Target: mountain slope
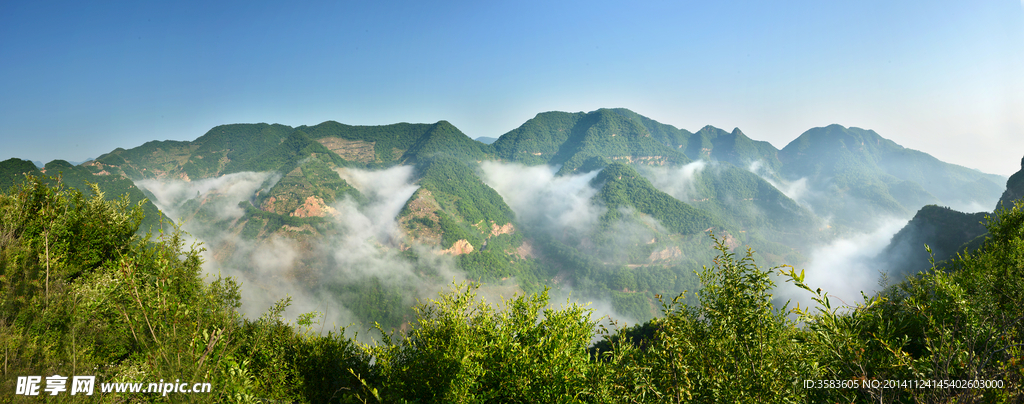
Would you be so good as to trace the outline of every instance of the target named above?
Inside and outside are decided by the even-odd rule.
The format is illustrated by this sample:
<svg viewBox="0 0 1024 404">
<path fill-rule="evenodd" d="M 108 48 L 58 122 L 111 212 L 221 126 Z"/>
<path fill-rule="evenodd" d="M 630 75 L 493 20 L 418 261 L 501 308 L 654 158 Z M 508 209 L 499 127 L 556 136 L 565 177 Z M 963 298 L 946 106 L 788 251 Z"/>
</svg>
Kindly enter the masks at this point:
<svg viewBox="0 0 1024 404">
<path fill-rule="evenodd" d="M 957 206 L 994 200 L 1002 189 L 995 181 L 998 177 L 942 162 L 925 153 L 903 147 L 869 130 L 831 125 L 827 127 L 808 130 L 779 152 L 783 176 L 791 180 L 806 178 L 814 188 L 823 191 L 807 199 L 818 214 L 832 213 L 839 223 L 856 228 L 869 227 L 873 219 L 883 216 L 906 217 L 922 205 L 938 203 Z"/>
<path fill-rule="evenodd" d="M 420 187 L 405 204 L 397 218 L 399 224 L 407 236 L 409 244 L 419 244 L 437 247 L 443 253 L 456 256 L 459 267 L 474 279 L 493 282 L 515 277 L 521 286 L 528 287 L 539 285 L 543 276 L 532 257 L 519 251 L 525 240 L 522 230 L 515 222 L 515 214 L 496 191 L 481 181 L 476 173 L 474 163 L 446 155 L 429 159 L 421 158 L 417 168 L 420 176 L 418 183 Z"/>
<path fill-rule="evenodd" d="M 719 225 L 719 220 L 708 213 L 676 199 L 665 193 L 658 190 L 646 179 L 630 166 L 619 163 L 612 163 L 603 169 L 594 179 L 592 184 L 599 186 L 597 198 L 609 208 L 607 215 L 611 215 L 605 220 L 616 219 L 621 215 L 619 208 L 633 208 L 656 219 L 669 231 L 683 235 L 698 234 Z"/>
<path fill-rule="evenodd" d="M 892 278 L 898 280 L 904 277 L 930 268 L 929 257 L 923 245 L 928 245 L 932 251 L 936 262 L 945 261 L 962 252 L 972 252 L 981 246 L 988 233 L 984 223 L 989 212 L 965 213 L 948 208 L 931 205 L 920 209 L 912 220 L 893 237 L 889 244 L 876 258 L 879 265 L 885 267 Z M 996 210 L 1013 207 L 1013 202 L 1024 198 L 1024 159 L 1022 159 L 1022 169 L 1007 179 L 1006 188 L 996 206 Z"/>
<path fill-rule="evenodd" d="M 1021 165 L 1021 170 L 1011 176 L 1007 181 L 1005 190 L 1001 196 L 996 206 L 996 209 L 1012 207 L 1013 202 L 1020 199 L 1024 199 L 1024 158 L 1022 158 Z"/>
<path fill-rule="evenodd" d="M 570 113 L 551 112 L 540 114 L 520 127 L 504 135 L 493 144 L 498 156 L 507 160 L 527 164 L 543 164 L 562 165 L 559 174 L 591 171 L 602 167 L 612 161 L 647 164 L 685 164 L 690 160 L 682 153 L 654 139 L 644 125 L 613 110 L 601 109 L 588 113 Z"/>
<path fill-rule="evenodd" d="M 38 177 L 43 176 L 40 170 L 33 162 L 16 158 L 11 158 L 0 162 L 0 191 L 5 192 L 13 186 L 21 182 L 26 174 Z"/>
<path fill-rule="evenodd" d="M 920 209 L 911 221 L 893 236 L 889 244 L 875 259 L 892 280 L 899 281 L 905 277 L 930 268 L 929 257 L 925 244 L 929 247 L 934 255 L 935 262 L 945 261 L 966 250 L 973 251 L 981 243 L 971 243 L 976 239 L 980 241 L 988 232 L 983 224 L 987 213 L 981 212 L 968 214 L 945 207 L 929 205 Z"/>
<path fill-rule="evenodd" d="M 402 156 L 403 163 L 414 163 L 419 160 L 437 157 L 455 158 L 465 161 L 479 161 L 489 157 L 491 148 L 489 146 L 473 140 L 447 121 L 440 121 L 433 125 L 408 148 Z"/>
<path fill-rule="evenodd" d="M 5 191 L 15 184 L 22 182 L 26 175 L 31 175 L 42 179 L 44 183 L 53 185 L 56 181 L 57 176 L 67 186 L 88 195 L 92 193 L 89 183 L 96 183 L 106 200 L 112 200 L 127 196 L 132 204 L 141 204 L 145 217 L 138 230 L 140 234 L 150 231 L 154 232 L 158 230 L 160 221 L 170 222 L 150 200 L 150 196 L 135 186 L 131 180 L 118 176 L 106 174 L 95 174 L 83 166 L 75 166 L 63 160 L 55 160 L 48 163 L 40 170 L 31 161 L 16 159 L 8 159 L 0 163 L 0 190 Z"/>
<path fill-rule="evenodd" d="M 692 159 L 708 159 L 729 162 L 739 167 L 745 168 L 756 162 L 776 173 L 781 170 L 781 163 L 778 158 L 778 150 L 768 142 L 752 140 L 737 128 L 729 132 L 710 126 L 706 126 L 691 137 L 686 150 L 686 155 Z"/>
<path fill-rule="evenodd" d="M 134 179 L 149 178 L 171 178 L 194 179 L 207 178 L 238 171 L 228 167 L 257 158 L 265 152 L 281 143 L 292 131 L 291 126 L 262 124 L 233 124 L 214 127 L 202 136 L 192 141 L 152 141 L 128 150 L 119 148 L 83 164 L 95 172 L 104 171 Z"/>
</svg>

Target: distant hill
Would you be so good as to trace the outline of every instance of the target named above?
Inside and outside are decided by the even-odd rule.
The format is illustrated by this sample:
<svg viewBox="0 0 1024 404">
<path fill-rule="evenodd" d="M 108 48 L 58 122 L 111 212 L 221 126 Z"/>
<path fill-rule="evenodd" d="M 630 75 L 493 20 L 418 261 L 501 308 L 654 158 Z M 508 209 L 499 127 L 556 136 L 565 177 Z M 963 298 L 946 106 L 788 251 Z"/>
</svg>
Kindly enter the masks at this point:
<svg viewBox="0 0 1024 404">
<path fill-rule="evenodd" d="M 870 130 L 831 125 L 810 129 L 779 151 L 783 177 L 792 180 L 805 178 L 819 193 L 809 196 L 808 201 L 817 213 L 831 212 L 839 223 L 856 228 L 871 224 L 869 219 L 884 216 L 907 217 L 909 213 L 926 204 L 965 205 L 974 202 L 993 200 L 1002 192 L 1001 177 L 942 162 L 926 153 L 902 147 Z"/>
<path fill-rule="evenodd" d="M 499 138 L 489 137 L 478 137 L 473 140 L 475 140 L 488 145 L 492 144 Z"/>
<path fill-rule="evenodd" d="M 329 121 L 313 126 L 292 127 L 276 124 L 236 124 L 217 126 L 193 141 L 153 141 L 129 150 L 117 149 L 85 164 L 94 172 L 107 171 L 134 179 L 153 178 L 175 178 L 193 180 L 250 170 L 283 170 L 286 166 L 296 164 L 290 156 L 317 154 L 323 156 L 335 166 L 351 166 L 377 168 L 415 162 L 418 157 L 447 154 L 468 160 L 480 160 L 489 155 L 489 147 L 471 139 L 446 121 L 430 124 L 410 124 L 406 123 L 378 126 L 352 126 Z M 280 147 L 285 142 L 291 142 L 291 152 Z"/>
<path fill-rule="evenodd" d="M 614 110 L 602 109 L 588 113 L 578 113 L 550 112 L 539 114 L 516 129 L 501 136 L 493 145 L 497 155 L 506 160 L 530 165 L 541 164 L 561 165 L 560 174 L 591 171 L 602 167 L 613 161 L 617 162 L 647 164 L 684 164 L 690 161 L 684 154 L 655 139 L 644 125 Z"/>
</svg>

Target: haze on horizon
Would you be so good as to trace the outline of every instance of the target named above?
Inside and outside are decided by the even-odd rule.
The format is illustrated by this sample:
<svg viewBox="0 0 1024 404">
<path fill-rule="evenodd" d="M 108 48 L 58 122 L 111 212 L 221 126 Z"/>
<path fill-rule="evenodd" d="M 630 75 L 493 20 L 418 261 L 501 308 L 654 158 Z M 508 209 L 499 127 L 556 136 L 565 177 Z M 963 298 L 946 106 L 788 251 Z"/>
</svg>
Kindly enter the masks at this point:
<svg viewBox="0 0 1024 404">
<path fill-rule="evenodd" d="M 738 127 L 751 137 L 781 148 L 805 130 L 834 123 L 870 129 L 902 145 L 929 153 L 941 160 L 1007 176 L 1017 171 L 1024 145 L 1024 13 L 1021 2 L 951 3 L 917 2 L 826 4 L 816 2 L 689 4 L 654 2 L 640 5 L 610 2 L 477 4 L 472 2 L 379 4 L 338 2 L 301 6 L 239 2 L 124 3 L 99 5 L 70 2 L 0 3 L 0 149 L 0 158 L 78 161 L 152 140 L 192 140 L 219 124 L 247 122 L 281 123 L 294 126 L 331 120 L 355 125 L 449 121 L 471 137 L 498 137 L 543 111 L 589 111 L 604 107 L 625 107 L 658 121 L 693 131 L 710 124 L 727 130 Z"/>
</svg>

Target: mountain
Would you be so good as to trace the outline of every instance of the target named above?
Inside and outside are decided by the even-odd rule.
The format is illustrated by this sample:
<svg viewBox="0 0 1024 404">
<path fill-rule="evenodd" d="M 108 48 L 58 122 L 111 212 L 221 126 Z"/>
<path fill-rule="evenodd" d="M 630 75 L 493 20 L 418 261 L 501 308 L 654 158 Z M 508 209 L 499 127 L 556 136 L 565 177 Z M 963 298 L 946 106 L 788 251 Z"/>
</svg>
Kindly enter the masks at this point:
<svg viewBox="0 0 1024 404">
<path fill-rule="evenodd" d="M 656 189 L 650 182 L 630 166 L 619 163 L 613 163 L 602 169 L 593 182 L 600 190 L 596 196 L 608 209 L 604 222 L 615 219 L 622 214 L 619 209 L 625 207 L 631 208 L 650 216 L 658 221 L 670 232 L 685 235 L 699 234 L 715 227 L 720 227 L 719 220 L 708 213 L 692 206 Z"/>
<path fill-rule="evenodd" d="M 379 126 L 349 126 L 332 121 L 328 121 L 312 127 L 301 126 L 295 129 L 305 131 L 310 136 L 347 160 L 359 162 L 370 168 L 380 168 L 399 164 L 414 163 L 418 157 L 428 157 L 438 154 L 448 154 L 469 160 L 478 160 L 486 157 L 490 149 L 485 145 L 474 141 L 448 122 L 440 121 L 434 124 L 413 124 L 403 123 Z"/>
<path fill-rule="evenodd" d="M 470 138 L 449 122 L 354 126 L 331 121 L 295 127 L 266 123 L 220 125 L 192 141 L 153 141 L 132 149 L 116 149 L 78 167 L 65 164 L 51 168 L 135 185 L 163 208 L 211 251 L 210 265 L 236 271 L 263 296 L 274 295 L 282 285 L 295 285 L 288 293 L 311 294 L 322 300 L 336 298 L 362 322 L 382 318 L 390 326 L 399 326 L 411 316 L 406 310 L 419 285 L 458 275 L 488 282 L 503 293 L 554 286 L 571 287 L 578 298 L 608 299 L 616 312 L 639 320 L 656 314 L 655 295 L 674 295 L 700 284 L 693 272 L 715 257 L 709 233 L 717 234 L 732 249 L 751 247 L 760 263 L 803 265 L 814 247 L 873 226 L 873 221 L 886 216 L 906 218 L 923 205 L 938 203 L 954 206 L 995 201 L 1000 190 L 993 185 L 1000 178 L 941 162 L 927 154 L 904 148 L 872 131 L 835 125 L 811 129 L 780 150 L 737 129 L 727 131 L 708 125 L 693 133 L 620 108 L 581 112 L 543 112 L 488 144 Z M 974 219 L 931 209 L 917 217 L 898 240 L 901 246 L 928 242 L 947 251 L 954 241 L 926 241 L 930 229 Z M 524 181 L 511 188 L 497 186 L 485 173 L 488 163 L 506 167 L 505 180 L 519 176 L 557 186 L 572 185 L 573 190 L 534 188 Z M 22 162 L 12 162 L 7 172 L 31 170 Z M 110 183 L 117 190 L 129 190 L 127 186 Z"/>
<path fill-rule="evenodd" d="M 487 144 L 489 145 L 494 143 L 497 139 L 498 138 L 488 137 L 478 137 L 473 140 L 475 140 L 482 143 Z"/>
<path fill-rule="evenodd" d="M 871 224 L 871 219 L 885 216 L 906 217 L 921 206 L 928 204 L 943 204 L 953 206 L 962 206 L 996 199 L 1001 191 L 1001 177 L 942 162 L 926 153 L 902 147 L 870 130 L 832 125 L 810 129 L 779 151 L 783 177 L 789 180 L 806 179 L 814 188 L 823 191 L 808 197 L 808 201 L 814 210 L 820 214 L 831 213 L 838 223 L 856 228 Z"/>
<path fill-rule="evenodd" d="M 792 246 L 803 245 L 820 241 L 828 236 L 827 225 L 811 211 L 782 192 L 766 179 L 746 169 L 727 163 L 713 161 L 709 163 L 702 161 L 678 169 L 640 168 L 640 172 L 652 180 L 656 186 L 678 199 L 707 211 L 749 238 L 760 238 L 764 241 Z"/>
<path fill-rule="evenodd" d="M 987 233 L 984 223 L 987 213 L 981 212 L 969 214 L 934 205 L 929 205 L 920 209 L 913 218 L 898 232 L 893 236 L 890 242 L 875 259 L 891 279 L 898 280 L 930 268 L 929 257 L 925 244 L 931 249 L 935 262 L 941 262 L 954 257 L 959 253 L 976 249 Z"/>
<path fill-rule="evenodd" d="M 503 135 L 493 144 L 496 154 L 506 161 L 517 162 L 529 165 L 542 164 L 560 165 L 559 174 L 591 171 L 602 167 L 612 161 L 645 164 L 684 164 L 690 161 L 684 154 L 654 139 L 651 133 L 640 123 L 613 110 L 601 109 L 588 113 L 578 113 L 550 112 L 539 114 L 518 128 Z"/>
<path fill-rule="evenodd" d="M 419 187 L 404 205 L 397 219 L 408 238 L 404 243 L 434 246 L 443 253 L 457 257 L 460 267 L 474 278 L 487 281 L 497 281 L 503 278 L 515 277 L 538 282 L 542 276 L 529 256 L 520 250 L 525 241 L 522 229 L 515 221 L 515 214 L 498 193 L 482 181 L 476 173 L 474 163 L 447 156 L 439 156 L 429 159 L 421 159 L 417 166 Z"/>
<path fill-rule="evenodd" d="M 981 246 L 985 238 L 989 236 L 985 223 L 991 212 L 964 213 L 945 207 L 930 205 L 920 209 L 911 221 L 895 235 L 887 246 L 875 259 L 879 266 L 885 267 L 891 278 L 898 279 L 930 268 L 929 255 L 923 246 L 927 245 L 931 249 L 936 263 L 953 258 L 959 253 L 972 252 Z M 1012 207 L 1014 202 L 1024 198 L 1024 159 L 1022 159 L 1022 168 L 1007 180 L 1005 190 L 996 206 L 996 210 Z"/>
<path fill-rule="evenodd" d="M 95 174 L 83 166 L 76 166 L 63 160 L 53 160 L 40 169 L 31 161 L 13 158 L 0 162 L 0 192 L 4 192 L 24 180 L 27 174 L 41 179 L 48 184 L 55 184 L 57 176 L 67 186 L 89 195 L 92 191 L 88 184 L 97 183 L 106 200 L 113 200 L 126 196 L 131 204 L 141 204 L 145 217 L 140 225 L 139 232 L 144 233 L 150 231 L 155 232 L 160 229 L 160 222 L 171 223 L 170 219 L 163 215 L 146 194 L 135 185 L 132 181 L 122 177 L 105 174 Z"/>
<path fill-rule="evenodd" d="M 31 161 L 13 158 L 0 162 L 0 191 L 6 191 L 18 183 L 20 183 L 25 175 L 32 175 L 38 177 L 43 177 L 42 173 L 37 165 Z"/>
<path fill-rule="evenodd" d="M 708 159 L 729 162 L 739 167 L 745 168 L 755 163 L 759 164 L 774 173 L 778 172 L 782 166 L 778 158 L 778 150 L 768 142 L 760 141 L 755 141 L 746 136 L 739 128 L 735 128 L 731 133 L 711 126 L 706 126 L 691 136 L 686 148 L 686 155 L 693 159 Z"/>
<path fill-rule="evenodd" d="M 249 170 L 279 170 L 286 165 L 297 163 L 291 157 L 315 153 L 333 161 L 335 166 L 352 166 L 378 168 L 414 162 L 418 156 L 427 157 L 436 154 L 453 153 L 461 158 L 478 160 L 486 157 L 490 149 L 485 145 L 474 141 L 446 121 L 430 124 L 413 124 L 403 123 L 379 126 L 352 126 L 329 121 L 313 126 L 292 127 L 276 124 L 234 124 L 215 127 L 194 141 L 153 141 L 129 150 L 117 149 L 84 164 L 95 172 L 106 171 L 134 179 L 153 178 L 178 178 L 189 180 L 208 178 Z"/>
<path fill-rule="evenodd" d="M 999 200 L 996 206 L 997 210 L 1001 208 L 1009 208 L 1013 206 L 1012 203 L 1017 200 L 1024 199 L 1024 158 L 1022 158 L 1021 165 L 1021 170 L 1009 177 L 1006 183 L 1006 188 Z"/>
</svg>

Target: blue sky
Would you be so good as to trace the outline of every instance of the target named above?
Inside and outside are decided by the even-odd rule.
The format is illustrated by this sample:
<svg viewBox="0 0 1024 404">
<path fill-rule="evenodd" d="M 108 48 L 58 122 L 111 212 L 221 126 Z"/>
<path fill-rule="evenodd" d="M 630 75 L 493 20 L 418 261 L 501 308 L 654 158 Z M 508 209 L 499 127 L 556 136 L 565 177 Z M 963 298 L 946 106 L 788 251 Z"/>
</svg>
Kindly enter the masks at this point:
<svg viewBox="0 0 1024 404">
<path fill-rule="evenodd" d="M 314 125 L 326 120 L 368 125 L 448 120 L 472 137 L 501 135 L 542 111 L 589 111 L 604 107 L 625 107 L 662 122 L 693 131 L 710 124 L 728 130 L 738 126 L 753 139 L 766 140 L 780 148 L 809 128 L 835 123 L 872 129 L 904 146 L 927 152 L 943 160 L 1007 176 L 1018 170 L 1024 151 L 1024 11 L 1021 0 L 976 2 L 913 1 L 701 2 L 671 1 L 619 2 L 367 2 L 341 1 L 319 2 L 46 2 L 0 1 L 0 160 L 15 157 L 45 161 L 59 158 L 76 161 L 157 139 L 192 140 L 218 124 L 252 122 Z"/>
</svg>

